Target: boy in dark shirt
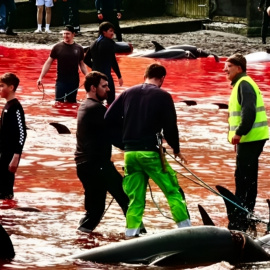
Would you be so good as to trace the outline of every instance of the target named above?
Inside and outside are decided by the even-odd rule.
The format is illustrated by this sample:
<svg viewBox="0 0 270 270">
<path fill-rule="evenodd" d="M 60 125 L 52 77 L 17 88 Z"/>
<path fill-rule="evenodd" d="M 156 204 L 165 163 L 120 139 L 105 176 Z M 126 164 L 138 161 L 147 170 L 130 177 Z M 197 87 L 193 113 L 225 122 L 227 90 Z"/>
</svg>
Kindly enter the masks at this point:
<svg viewBox="0 0 270 270">
<path fill-rule="evenodd" d="M 19 78 L 15 74 L 11 73 L 4 73 L 0 78 L 0 93 L 1 97 L 6 99 L 7 102 L 5 106 L 2 111 L 0 125 L 0 176 L 1 174 L 0 183 L 0 199 L 13 199 L 13 189 L 16 171 L 18 167 L 23 147 L 25 142 L 26 136 L 26 129 L 24 112 L 22 107 L 19 101 L 15 97 L 15 93 L 17 88 L 19 84 Z"/>
</svg>

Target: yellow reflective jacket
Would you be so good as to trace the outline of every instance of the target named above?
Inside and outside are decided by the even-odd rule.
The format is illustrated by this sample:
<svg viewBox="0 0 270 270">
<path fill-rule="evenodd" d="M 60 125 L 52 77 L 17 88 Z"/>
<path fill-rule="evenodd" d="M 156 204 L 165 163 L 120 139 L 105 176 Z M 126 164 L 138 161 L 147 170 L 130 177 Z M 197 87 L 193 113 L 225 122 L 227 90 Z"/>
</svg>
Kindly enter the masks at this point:
<svg viewBox="0 0 270 270">
<path fill-rule="evenodd" d="M 238 88 L 240 83 L 244 80 L 250 84 L 254 90 L 256 94 L 256 117 L 253 125 L 251 130 L 245 135 L 241 137 L 240 143 L 247 142 L 262 140 L 269 138 L 269 130 L 267 121 L 267 117 L 262 96 L 258 86 L 249 76 L 243 76 L 238 80 L 234 86 L 230 97 L 229 104 L 229 119 L 228 117 L 229 127 L 228 139 L 230 143 L 231 142 L 237 128 L 242 121 L 241 112 L 242 108 L 238 101 Z"/>
</svg>

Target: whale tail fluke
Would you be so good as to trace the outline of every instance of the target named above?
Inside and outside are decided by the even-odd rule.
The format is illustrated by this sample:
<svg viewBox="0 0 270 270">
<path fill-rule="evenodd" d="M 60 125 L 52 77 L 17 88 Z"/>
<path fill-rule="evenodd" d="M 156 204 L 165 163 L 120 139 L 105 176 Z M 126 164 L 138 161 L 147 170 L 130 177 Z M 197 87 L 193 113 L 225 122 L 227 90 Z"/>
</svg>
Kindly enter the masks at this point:
<svg viewBox="0 0 270 270">
<path fill-rule="evenodd" d="M 156 41 L 152 41 L 152 43 L 153 43 L 155 47 L 155 51 L 157 52 L 158 51 L 166 49 L 165 48 L 157 42 Z"/>
</svg>

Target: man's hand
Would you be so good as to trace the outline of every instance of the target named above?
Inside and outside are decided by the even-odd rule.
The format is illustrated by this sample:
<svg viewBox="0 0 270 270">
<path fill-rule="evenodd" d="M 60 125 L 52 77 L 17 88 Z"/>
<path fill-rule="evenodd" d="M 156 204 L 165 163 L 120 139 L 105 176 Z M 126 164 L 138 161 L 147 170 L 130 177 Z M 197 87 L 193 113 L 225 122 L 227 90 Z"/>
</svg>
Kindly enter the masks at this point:
<svg viewBox="0 0 270 270">
<path fill-rule="evenodd" d="M 42 85 L 42 79 L 40 77 L 37 81 L 37 85 L 40 86 L 38 85 Z"/>
<path fill-rule="evenodd" d="M 259 7 L 258 6 L 258 11 L 262 12 L 261 11 L 263 10 Z"/>
<path fill-rule="evenodd" d="M 117 13 L 117 18 L 120 20 L 122 18 L 122 14 L 120 13 L 121 12 Z"/>
<path fill-rule="evenodd" d="M 120 78 L 118 78 L 119 86 L 122 86 L 123 85 L 123 81 L 122 77 Z"/>
<path fill-rule="evenodd" d="M 183 155 L 179 152 L 180 153 L 175 154 L 177 153 L 174 154 L 175 158 L 179 157 L 181 162 L 187 164 L 187 161 Z"/>
<path fill-rule="evenodd" d="M 99 20 L 103 20 L 103 14 L 102 13 L 98 13 L 98 18 Z"/>
<path fill-rule="evenodd" d="M 234 135 L 234 137 L 232 139 L 232 144 L 235 145 L 239 144 L 241 138 L 242 137 L 238 135 Z"/>
<path fill-rule="evenodd" d="M 19 154 L 14 154 L 14 155 L 9 165 L 9 171 L 13 173 L 17 173 L 16 172 L 19 164 L 20 156 Z"/>
</svg>

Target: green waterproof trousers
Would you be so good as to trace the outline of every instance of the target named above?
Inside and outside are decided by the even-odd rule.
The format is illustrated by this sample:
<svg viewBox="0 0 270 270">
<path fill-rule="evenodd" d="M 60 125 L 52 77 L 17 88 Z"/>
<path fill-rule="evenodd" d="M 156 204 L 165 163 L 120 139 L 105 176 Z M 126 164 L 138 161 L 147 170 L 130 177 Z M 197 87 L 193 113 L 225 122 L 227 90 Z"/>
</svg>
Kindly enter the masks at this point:
<svg viewBox="0 0 270 270">
<path fill-rule="evenodd" d="M 126 233 L 129 229 L 131 234 L 139 233 L 145 206 L 145 200 L 148 181 L 149 177 L 158 185 L 166 197 L 168 201 L 174 221 L 178 223 L 183 221 L 189 219 L 188 213 L 185 200 L 179 191 L 180 187 L 175 172 L 166 160 L 166 164 L 167 172 L 163 172 L 160 157 L 158 152 L 150 151 L 132 151 L 128 152 L 125 152 L 125 176 L 123 182 L 123 187 L 125 192 L 129 198 L 130 201 L 128 210 L 126 214 Z"/>
</svg>

